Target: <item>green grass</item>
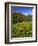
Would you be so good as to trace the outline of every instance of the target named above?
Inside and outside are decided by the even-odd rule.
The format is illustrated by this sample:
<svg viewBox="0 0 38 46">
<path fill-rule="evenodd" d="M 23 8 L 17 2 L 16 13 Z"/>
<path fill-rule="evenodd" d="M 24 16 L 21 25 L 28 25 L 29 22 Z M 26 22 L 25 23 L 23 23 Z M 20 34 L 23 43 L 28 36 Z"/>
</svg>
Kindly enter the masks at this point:
<svg viewBox="0 0 38 46">
<path fill-rule="evenodd" d="M 25 22 L 27 21 L 15 24 L 12 24 L 11 31 L 12 29 L 11 34 L 12 36 L 10 37 L 32 37 L 32 22 Z"/>
</svg>

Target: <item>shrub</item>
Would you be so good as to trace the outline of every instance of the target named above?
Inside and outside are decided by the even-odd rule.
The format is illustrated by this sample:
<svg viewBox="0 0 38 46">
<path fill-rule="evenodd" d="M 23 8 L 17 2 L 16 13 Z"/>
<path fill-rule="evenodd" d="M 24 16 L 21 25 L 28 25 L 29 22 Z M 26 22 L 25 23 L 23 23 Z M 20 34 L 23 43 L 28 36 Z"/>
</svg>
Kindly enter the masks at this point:
<svg viewBox="0 0 38 46">
<path fill-rule="evenodd" d="M 12 29 L 11 33 L 12 37 L 32 37 L 32 22 L 23 22 L 15 24 L 12 25 L 12 28 L 11 31 Z"/>
</svg>

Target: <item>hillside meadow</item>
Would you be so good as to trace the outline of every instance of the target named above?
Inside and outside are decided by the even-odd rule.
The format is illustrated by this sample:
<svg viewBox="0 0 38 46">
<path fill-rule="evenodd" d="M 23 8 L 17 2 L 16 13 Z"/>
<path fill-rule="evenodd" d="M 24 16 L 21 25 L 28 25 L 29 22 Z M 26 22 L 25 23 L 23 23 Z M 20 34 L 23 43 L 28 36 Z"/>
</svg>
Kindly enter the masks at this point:
<svg viewBox="0 0 38 46">
<path fill-rule="evenodd" d="M 11 37 L 32 37 L 32 15 L 27 15 L 27 16 L 20 13 L 13 13 L 11 16 Z"/>
</svg>

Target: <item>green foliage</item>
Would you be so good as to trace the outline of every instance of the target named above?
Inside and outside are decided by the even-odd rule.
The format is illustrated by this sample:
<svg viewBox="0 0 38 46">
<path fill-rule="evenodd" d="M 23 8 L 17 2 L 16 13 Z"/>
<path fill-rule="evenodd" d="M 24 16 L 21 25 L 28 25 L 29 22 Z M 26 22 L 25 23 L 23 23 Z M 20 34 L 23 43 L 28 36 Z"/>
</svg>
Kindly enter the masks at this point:
<svg viewBox="0 0 38 46">
<path fill-rule="evenodd" d="M 32 15 L 27 15 L 27 16 L 20 13 L 13 13 L 11 16 L 11 37 L 32 37 Z"/>
<path fill-rule="evenodd" d="M 26 23 L 28 22 L 21 22 L 23 23 L 19 23 L 12 25 L 12 37 L 31 37 L 32 35 L 32 23 L 30 22 Z"/>
</svg>

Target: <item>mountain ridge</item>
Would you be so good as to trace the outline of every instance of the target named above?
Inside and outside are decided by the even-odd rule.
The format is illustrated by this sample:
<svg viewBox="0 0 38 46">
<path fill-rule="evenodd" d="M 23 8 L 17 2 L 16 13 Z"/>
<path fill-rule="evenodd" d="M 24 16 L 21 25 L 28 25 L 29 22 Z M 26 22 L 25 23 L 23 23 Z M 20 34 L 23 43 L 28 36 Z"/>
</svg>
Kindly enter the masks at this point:
<svg viewBox="0 0 38 46">
<path fill-rule="evenodd" d="M 16 13 L 13 13 L 11 14 L 12 18 L 12 22 L 17 23 L 17 22 L 28 21 L 26 22 L 31 21 L 32 21 L 32 15 L 27 15 L 27 16 L 20 13 L 14 12 Z"/>
</svg>

